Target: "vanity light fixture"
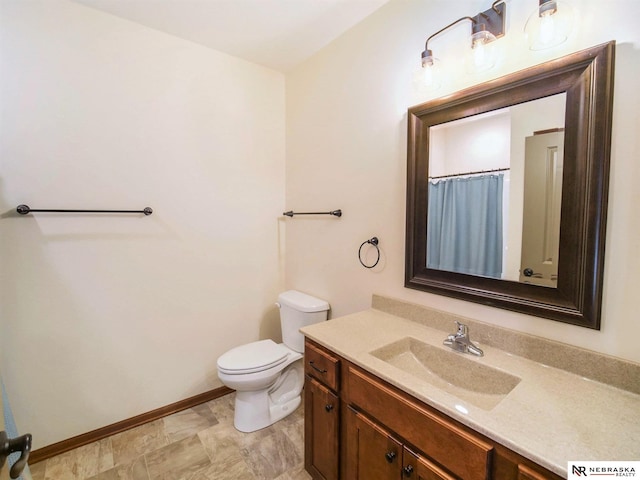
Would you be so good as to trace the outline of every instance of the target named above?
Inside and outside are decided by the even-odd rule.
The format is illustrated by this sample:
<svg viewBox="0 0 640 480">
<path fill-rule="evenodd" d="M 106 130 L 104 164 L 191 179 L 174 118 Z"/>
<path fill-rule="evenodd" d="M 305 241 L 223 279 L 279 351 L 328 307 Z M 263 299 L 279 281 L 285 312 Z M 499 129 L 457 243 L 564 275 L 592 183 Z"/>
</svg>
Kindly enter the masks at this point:
<svg viewBox="0 0 640 480">
<path fill-rule="evenodd" d="M 539 6 L 529 17 L 525 26 L 525 32 L 530 50 L 541 50 L 559 45 L 567 40 L 573 28 L 574 18 L 573 9 L 567 4 L 558 0 L 539 0 Z"/>
<path fill-rule="evenodd" d="M 425 43 L 425 49 L 422 53 L 422 82 L 426 87 L 437 88 L 440 83 L 440 75 L 441 67 L 440 62 L 429 48 L 429 41 L 460 22 L 471 21 L 471 42 L 466 61 L 467 69 L 472 73 L 484 71 L 492 67 L 495 63 L 496 57 L 495 46 L 491 43 L 505 34 L 505 27 L 506 5 L 503 0 L 495 0 L 491 8 L 472 17 L 461 17 L 430 36 Z"/>
</svg>

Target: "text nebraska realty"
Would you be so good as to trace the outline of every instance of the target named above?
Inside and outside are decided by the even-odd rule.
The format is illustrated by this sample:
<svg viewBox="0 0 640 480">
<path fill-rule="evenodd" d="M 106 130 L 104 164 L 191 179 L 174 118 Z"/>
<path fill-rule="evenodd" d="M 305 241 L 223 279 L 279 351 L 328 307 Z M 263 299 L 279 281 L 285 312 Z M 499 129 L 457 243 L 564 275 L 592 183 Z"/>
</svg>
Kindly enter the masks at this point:
<svg viewBox="0 0 640 480">
<path fill-rule="evenodd" d="M 624 466 L 616 467 L 588 467 L 576 465 L 572 465 L 572 472 L 574 475 L 583 476 L 593 475 L 604 476 L 629 477 L 635 477 L 636 475 L 635 467 L 628 467 Z"/>
</svg>

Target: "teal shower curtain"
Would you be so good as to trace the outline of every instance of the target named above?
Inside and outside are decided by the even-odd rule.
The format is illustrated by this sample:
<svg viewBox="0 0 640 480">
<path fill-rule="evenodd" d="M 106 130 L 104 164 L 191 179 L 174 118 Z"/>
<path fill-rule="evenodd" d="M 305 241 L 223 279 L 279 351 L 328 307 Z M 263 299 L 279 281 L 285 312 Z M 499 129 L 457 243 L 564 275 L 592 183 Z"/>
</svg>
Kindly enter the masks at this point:
<svg viewBox="0 0 640 480">
<path fill-rule="evenodd" d="M 435 269 L 487 277 L 502 278 L 503 225 L 502 204 L 504 175 L 500 174 L 442 179 L 429 184 L 428 193 L 427 254 L 427 267 Z"/>
</svg>

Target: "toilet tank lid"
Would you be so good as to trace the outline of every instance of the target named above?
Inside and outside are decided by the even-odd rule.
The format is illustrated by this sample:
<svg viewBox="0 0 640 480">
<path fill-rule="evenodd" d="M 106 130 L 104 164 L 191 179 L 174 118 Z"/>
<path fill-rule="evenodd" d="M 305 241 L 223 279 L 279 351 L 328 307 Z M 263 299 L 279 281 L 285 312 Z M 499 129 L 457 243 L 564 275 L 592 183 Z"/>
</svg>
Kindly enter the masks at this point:
<svg viewBox="0 0 640 480">
<path fill-rule="evenodd" d="M 295 290 L 290 290 L 280 294 L 278 298 L 279 303 L 286 305 L 296 310 L 303 312 L 312 312 L 329 311 L 330 305 L 326 301 Z"/>
</svg>

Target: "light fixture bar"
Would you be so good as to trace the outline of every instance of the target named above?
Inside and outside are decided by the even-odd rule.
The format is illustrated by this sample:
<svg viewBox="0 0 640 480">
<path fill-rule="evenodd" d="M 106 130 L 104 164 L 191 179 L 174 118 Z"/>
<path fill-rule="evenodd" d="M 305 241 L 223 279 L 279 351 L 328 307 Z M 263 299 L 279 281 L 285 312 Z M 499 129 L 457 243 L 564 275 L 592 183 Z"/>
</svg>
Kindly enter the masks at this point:
<svg viewBox="0 0 640 480">
<path fill-rule="evenodd" d="M 498 38 L 505 35 L 506 3 L 502 0 L 494 0 L 492 6 L 487 10 L 479 13 L 473 17 L 465 16 L 454 21 L 442 28 L 428 37 L 425 43 L 425 48 L 421 56 L 421 63 L 422 67 L 421 74 L 416 75 L 421 85 L 426 85 L 430 88 L 438 88 L 440 72 L 439 60 L 433 56 L 433 52 L 429 47 L 429 42 L 434 38 L 460 22 L 467 21 L 471 22 L 471 49 L 472 55 L 467 54 L 467 70 L 471 73 L 479 73 L 494 66 L 496 59 L 496 47 L 490 44 Z"/>
<path fill-rule="evenodd" d="M 428 45 L 429 41 L 440 34 L 447 30 L 453 26 L 465 20 L 469 20 L 473 25 L 475 21 L 474 18 L 467 16 L 458 19 L 444 27 L 439 30 L 427 38 L 425 45 L 425 52 L 430 52 Z"/>
<path fill-rule="evenodd" d="M 497 38 L 502 37 L 505 33 L 506 3 L 502 0 L 495 0 L 491 8 L 472 17 L 467 16 L 457 19 L 428 37 L 425 43 L 425 50 L 422 56 L 432 56 L 432 53 L 428 46 L 429 41 L 460 22 L 468 20 L 472 25 L 472 34 L 480 31 L 485 30 L 492 34 Z"/>
<path fill-rule="evenodd" d="M 472 34 L 484 29 L 480 26 L 484 23 L 485 27 L 484 30 L 487 30 L 497 38 L 502 37 L 505 33 L 506 4 L 501 0 L 501 3 L 495 2 L 490 9 L 480 13 L 473 18 L 472 27 Z"/>
</svg>

